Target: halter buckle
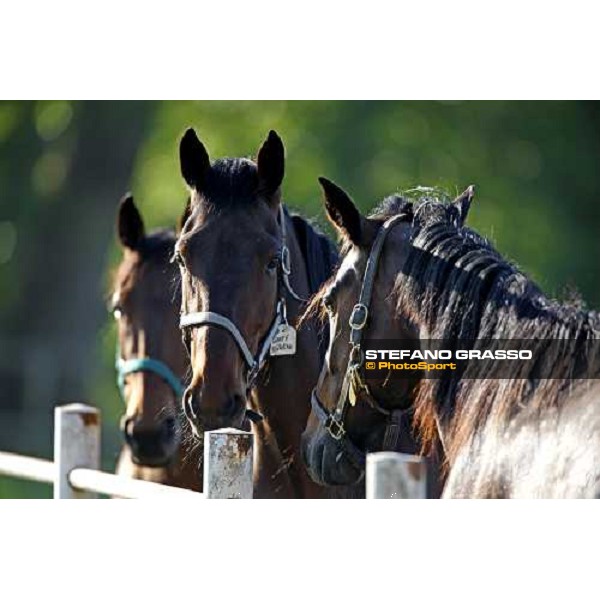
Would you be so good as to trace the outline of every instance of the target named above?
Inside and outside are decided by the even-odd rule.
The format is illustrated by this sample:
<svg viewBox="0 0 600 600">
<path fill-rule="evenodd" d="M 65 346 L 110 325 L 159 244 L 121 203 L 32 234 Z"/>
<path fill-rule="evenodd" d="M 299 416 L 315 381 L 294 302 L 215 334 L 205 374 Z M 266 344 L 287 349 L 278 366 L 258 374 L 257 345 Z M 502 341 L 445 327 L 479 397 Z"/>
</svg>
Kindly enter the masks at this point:
<svg viewBox="0 0 600 600">
<path fill-rule="evenodd" d="M 364 328 L 367 322 L 368 316 L 368 308 L 365 304 L 357 303 L 354 307 L 351 315 L 349 321 L 349 326 L 354 330 L 360 330 Z"/>
<path fill-rule="evenodd" d="M 333 438 L 338 441 L 343 437 L 346 433 L 343 423 L 337 420 L 334 415 L 330 414 L 327 418 L 324 426 L 331 436 Z"/>
</svg>

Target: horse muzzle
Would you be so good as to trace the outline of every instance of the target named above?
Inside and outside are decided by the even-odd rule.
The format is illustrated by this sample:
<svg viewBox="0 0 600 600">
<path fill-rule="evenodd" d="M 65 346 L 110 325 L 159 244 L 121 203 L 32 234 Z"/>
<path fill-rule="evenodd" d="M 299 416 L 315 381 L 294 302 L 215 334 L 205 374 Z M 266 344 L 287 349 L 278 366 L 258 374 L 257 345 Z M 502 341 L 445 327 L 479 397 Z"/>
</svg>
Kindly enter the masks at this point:
<svg viewBox="0 0 600 600">
<path fill-rule="evenodd" d="M 133 462 L 138 465 L 157 468 L 165 466 L 171 462 L 178 452 L 181 436 L 181 432 L 179 424 L 175 418 L 168 418 L 150 426 L 145 426 L 134 418 L 130 417 L 123 420 L 122 427 L 125 440 L 130 450 Z"/>
<path fill-rule="evenodd" d="M 347 454 L 343 445 L 332 437 L 320 424 L 315 431 L 310 433 L 304 433 L 302 437 L 302 456 L 310 477 L 317 483 L 324 486 L 349 486 L 360 482 L 364 475 L 364 469 L 356 465 Z"/>
<path fill-rule="evenodd" d="M 198 391 L 188 388 L 183 397 L 183 410 L 195 437 L 201 438 L 206 431 L 230 427 L 239 429 L 243 428 L 246 416 L 246 399 L 240 394 L 234 394 L 225 398 L 217 404 L 209 406 L 202 400 L 203 390 Z"/>
</svg>

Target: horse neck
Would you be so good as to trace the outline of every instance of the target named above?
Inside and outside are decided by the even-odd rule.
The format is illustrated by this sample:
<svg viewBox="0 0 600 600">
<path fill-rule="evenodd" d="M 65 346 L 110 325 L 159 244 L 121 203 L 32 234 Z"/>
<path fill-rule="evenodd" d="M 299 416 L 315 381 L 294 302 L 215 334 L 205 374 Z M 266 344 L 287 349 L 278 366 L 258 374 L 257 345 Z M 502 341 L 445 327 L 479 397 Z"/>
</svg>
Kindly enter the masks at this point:
<svg viewBox="0 0 600 600">
<path fill-rule="evenodd" d="M 556 405 L 568 398 L 564 391 L 564 383 L 570 381 L 566 369 L 583 369 L 590 357 L 585 354 L 586 341 L 600 338 L 599 316 L 596 312 L 579 310 L 549 299 L 526 277 L 518 273 L 522 290 L 518 294 L 511 288 L 515 275 L 502 282 L 497 294 L 481 308 L 481 314 L 469 317 L 478 320 L 478 326 L 472 339 L 519 339 L 522 335 L 530 344 L 539 345 L 540 349 L 551 340 L 559 340 L 568 345 L 571 360 L 567 366 L 563 359 L 552 365 L 546 365 L 557 379 L 540 379 L 534 370 L 535 363 L 526 366 L 518 380 L 471 378 L 467 372 L 453 382 L 451 374 L 447 380 L 441 379 L 433 394 L 427 383 L 420 388 L 419 395 L 423 403 L 423 394 L 428 394 L 433 400 L 438 433 L 442 440 L 450 462 L 473 437 L 484 428 L 491 416 L 506 424 L 534 401 L 542 407 Z M 560 380 L 559 369 L 562 364 L 565 378 Z M 444 339 L 449 337 L 441 332 L 434 337 Z M 596 356 L 594 363 L 596 371 L 599 361 Z"/>
<path fill-rule="evenodd" d="M 297 497 L 310 497 L 320 495 L 320 488 L 310 480 L 303 465 L 300 453 L 300 440 L 310 412 L 310 393 L 318 378 L 320 367 L 318 356 L 318 341 L 315 329 L 304 327 L 297 332 L 297 353 L 292 357 L 272 358 L 269 365 L 266 384 L 257 386 L 250 400 L 264 417 L 266 423 L 253 427 L 259 446 L 259 456 L 257 481 L 258 487 L 269 486 L 270 490 L 259 489 L 257 495 L 268 495 L 273 492 L 293 495 Z M 286 237 L 291 259 L 291 270 L 290 281 L 293 291 L 304 299 L 310 295 L 306 265 L 291 220 L 287 218 Z M 303 309 L 303 305 L 284 290 L 289 324 L 293 324 Z"/>
</svg>

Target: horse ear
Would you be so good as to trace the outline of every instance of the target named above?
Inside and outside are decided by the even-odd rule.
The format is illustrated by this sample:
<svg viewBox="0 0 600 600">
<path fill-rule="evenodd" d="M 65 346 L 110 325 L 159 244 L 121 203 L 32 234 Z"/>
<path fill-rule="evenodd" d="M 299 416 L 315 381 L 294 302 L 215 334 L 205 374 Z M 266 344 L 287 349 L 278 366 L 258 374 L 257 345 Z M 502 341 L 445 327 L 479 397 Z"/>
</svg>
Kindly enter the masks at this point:
<svg viewBox="0 0 600 600">
<path fill-rule="evenodd" d="M 178 235 L 183 229 L 187 220 L 190 216 L 192 211 L 191 210 L 191 196 L 189 196 L 186 203 L 184 210 L 180 217 L 178 221 L 176 231 Z"/>
<path fill-rule="evenodd" d="M 283 143 L 281 139 L 275 131 L 271 130 L 267 138 L 258 151 L 257 161 L 257 165 L 259 185 L 259 193 L 264 196 L 267 200 L 274 199 L 279 203 L 280 196 L 277 194 L 283 181 L 285 169 L 285 152 Z"/>
<path fill-rule="evenodd" d="M 464 192 L 453 201 L 453 205 L 457 212 L 457 225 L 462 227 L 466 221 L 471 204 L 474 197 L 474 186 L 470 185 Z"/>
<path fill-rule="evenodd" d="M 326 212 L 329 218 L 338 231 L 355 245 L 360 245 L 363 234 L 363 223 L 364 219 L 347 193 L 331 181 L 323 177 L 319 177 L 319 182 L 323 188 L 325 205 Z"/>
<path fill-rule="evenodd" d="M 132 195 L 128 193 L 121 199 L 119 207 L 117 222 L 117 228 L 120 241 L 123 247 L 133 250 L 137 250 L 145 235 L 145 230 L 142 218 L 136 206 Z"/>
<path fill-rule="evenodd" d="M 180 164 L 182 176 L 190 188 L 201 190 L 204 179 L 207 172 L 210 168 L 210 159 L 205 147 L 198 138 L 194 129 L 189 127 L 186 131 L 180 142 Z"/>
</svg>

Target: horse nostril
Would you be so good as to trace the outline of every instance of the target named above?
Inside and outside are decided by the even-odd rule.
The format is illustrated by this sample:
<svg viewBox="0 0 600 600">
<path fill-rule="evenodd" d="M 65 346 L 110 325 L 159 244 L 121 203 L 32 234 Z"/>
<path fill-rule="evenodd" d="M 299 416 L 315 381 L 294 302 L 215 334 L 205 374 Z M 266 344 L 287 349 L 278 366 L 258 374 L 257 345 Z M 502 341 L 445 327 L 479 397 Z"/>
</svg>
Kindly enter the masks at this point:
<svg viewBox="0 0 600 600">
<path fill-rule="evenodd" d="M 123 424 L 123 432 L 134 463 L 151 467 L 157 467 L 165 465 L 170 461 L 179 444 L 179 436 L 178 421 L 174 418 L 169 418 L 156 422 L 143 421 L 133 418 L 127 419 Z"/>
<path fill-rule="evenodd" d="M 229 398 L 226 404 L 225 411 L 225 416 L 231 417 L 235 415 L 245 403 L 243 396 L 239 394 L 235 394 Z"/>
</svg>

